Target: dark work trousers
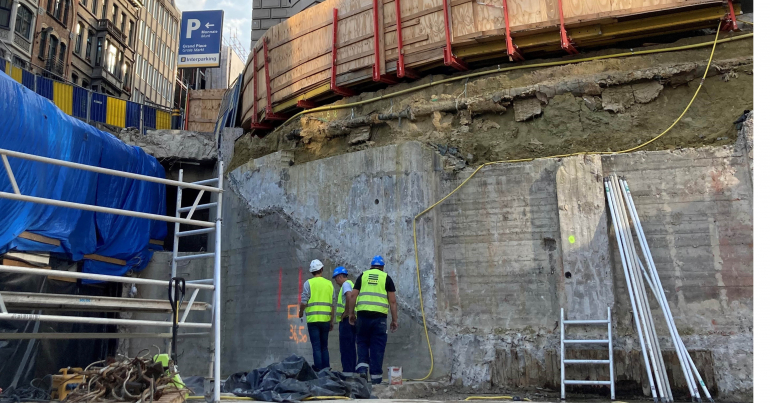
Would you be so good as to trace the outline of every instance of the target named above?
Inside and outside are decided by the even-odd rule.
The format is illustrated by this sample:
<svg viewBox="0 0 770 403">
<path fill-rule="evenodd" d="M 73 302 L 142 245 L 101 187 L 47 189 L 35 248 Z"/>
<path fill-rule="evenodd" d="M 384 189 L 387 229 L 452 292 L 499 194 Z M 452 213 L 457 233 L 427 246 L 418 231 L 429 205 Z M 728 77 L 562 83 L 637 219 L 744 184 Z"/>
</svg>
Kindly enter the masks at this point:
<svg viewBox="0 0 770 403">
<path fill-rule="evenodd" d="M 346 376 L 353 376 L 355 371 L 356 361 L 356 331 L 354 326 L 349 324 L 348 317 L 342 319 L 338 325 L 339 329 L 339 342 L 342 367 L 342 373 Z"/>
<path fill-rule="evenodd" d="M 311 341 L 313 353 L 313 359 L 314 363 L 313 368 L 317 372 L 330 367 L 328 345 L 328 337 L 330 330 L 330 322 L 311 322 L 307 325 L 309 336 Z"/>
<path fill-rule="evenodd" d="M 356 372 L 365 374 L 368 368 L 371 378 L 372 384 L 376 384 L 381 383 L 383 371 L 382 368 L 385 349 L 387 341 L 387 317 L 370 318 L 358 316 L 356 324 L 356 333 L 358 360 L 356 367 Z"/>
</svg>

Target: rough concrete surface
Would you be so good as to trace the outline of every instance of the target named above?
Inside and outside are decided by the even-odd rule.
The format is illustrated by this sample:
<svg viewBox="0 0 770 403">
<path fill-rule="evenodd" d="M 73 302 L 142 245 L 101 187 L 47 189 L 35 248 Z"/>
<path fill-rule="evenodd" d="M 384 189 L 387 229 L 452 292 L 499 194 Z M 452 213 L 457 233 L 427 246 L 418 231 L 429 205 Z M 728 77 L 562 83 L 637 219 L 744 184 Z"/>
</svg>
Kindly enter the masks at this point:
<svg viewBox="0 0 770 403">
<path fill-rule="evenodd" d="M 207 133 L 179 130 L 148 130 L 144 136 L 136 128 L 127 128 L 121 130 L 116 136 L 127 144 L 139 146 L 146 152 L 160 160 L 214 161 L 217 157 L 217 146 L 215 137 L 213 133 Z M 243 133 L 242 128 L 222 128 L 222 152 L 225 165 L 229 165 L 233 155 L 234 143 Z"/>
<path fill-rule="evenodd" d="M 752 215 L 750 170 L 744 147 L 728 146 L 595 157 L 536 160 L 528 163 L 495 165 L 484 169 L 447 200 L 416 222 L 422 289 L 436 364 L 433 377 L 448 375 L 450 381 L 481 388 L 557 388 L 559 380 L 558 329 L 559 308 L 566 307 L 574 318 L 604 318 L 607 304 L 613 307 L 616 375 L 619 396 L 640 396 L 646 380 L 615 247 L 603 204 L 601 177 L 614 172 L 628 179 L 679 330 L 712 394 L 726 401 L 752 401 Z M 373 254 L 383 254 L 397 285 L 402 329 L 394 333 L 386 351 L 386 365 L 403 366 L 407 378 L 426 375 L 428 362 L 421 328 L 410 219 L 468 178 L 472 169 L 444 170 L 443 159 L 430 148 L 414 142 L 375 148 L 296 165 L 293 153 L 282 152 L 262 157 L 232 171 L 228 177 L 233 191 L 225 211 L 227 279 L 225 367 L 231 371 L 255 368 L 294 352 L 311 356 L 297 319 L 292 319 L 289 304 L 296 304 L 301 274 L 305 279 L 307 261 L 319 257 L 328 266 L 344 265 L 359 274 Z M 675 394 L 683 398 L 687 391 L 669 340 L 662 334 L 661 343 Z M 607 376 L 605 368 L 583 370 L 567 369 L 567 377 L 597 379 Z M 574 358 L 604 358 L 600 349 L 575 349 L 568 353 Z M 653 307 L 660 335 L 665 332 L 659 308 Z M 333 366 L 337 365 L 336 338 L 330 340 Z M 598 392 L 594 389 L 571 388 L 571 393 Z"/>
<path fill-rule="evenodd" d="M 564 154 L 570 152 L 620 150 L 636 146 L 663 131 L 682 113 L 694 94 L 709 58 L 711 46 L 691 50 L 601 60 L 536 69 L 524 69 L 461 80 L 424 89 L 401 96 L 364 105 L 309 115 L 262 139 L 246 136 L 238 141 L 230 170 L 249 161 L 279 150 L 293 150 L 298 163 L 360 150 L 408 141 L 417 141 L 457 148 L 459 157 L 470 165 L 491 161 Z M 746 110 L 753 109 L 753 40 L 748 39 L 717 45 L 713 63 L 698 97 L 675 130 L 647 148 L 655 150 L 733 144 L 737 135 L 732 122 Z M 364 144 L 349 145 L 350 136 L 334 134 L 326 128 L 332 125 L 344 125 L 362 117 L 371 117 L 371 138 Z M 435 76 L 346 99 L 339 103 L 364 100 L 444 78 Z M 714 36 L 707 35 L 644 48 L 651 49 L 710 42 Z M 589 53 L 582 56 L 604 55 L 627 49 Z M 433 111 L 442 113 L 437 123 Z"/>
</svg>

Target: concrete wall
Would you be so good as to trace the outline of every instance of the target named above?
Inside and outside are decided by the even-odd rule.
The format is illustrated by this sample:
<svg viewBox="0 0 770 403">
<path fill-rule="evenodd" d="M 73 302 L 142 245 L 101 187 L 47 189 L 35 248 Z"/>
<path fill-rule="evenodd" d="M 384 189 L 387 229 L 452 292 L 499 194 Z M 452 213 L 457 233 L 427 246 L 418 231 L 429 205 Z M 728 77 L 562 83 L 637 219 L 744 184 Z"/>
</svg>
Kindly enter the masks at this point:
<svg viewBox="0 0 770 403">
<path fill-rule="evenodd" d="M 624 279 L 604 201 L 601 178 L 613 172 L 627 177 L 678 327 L 712 393 L 732 401 L 751 401 L 753 385 L 752 183 L 746 148 L 738 146 L 638 153 L 603 157 L 574 157 L 486 167 L 444 203 L 417 220 L 417 233 L 422 289 L 436 362 L 434 376 L 448 375 L 468 385 L 512 387 L 558 386 L 558 317 L 562 306 L 570 318 L 604 318 L 607 305 L 613 307 L 616 375 L 620 395 L 640 393 L 646 378 L 630 314 Z M 230 189 L 226 195 L 224 253 L 225 279 L 223 371 L 227 373 L 259 367 L 294 353 L 312 357 L 299 320 L 290 316 L 310 259 L 319 258 L 329 267 L 344 265 L 358 274 L 373 255 L 382 253 L 397 284 L 402 328 L 390 335 L 385 364 L 404 366 L 406 378 L 426 375 L 429 363 L 420 320 L 411 223 L 412 217 L 451 191 L 473 172 L 467 169 L 458 174 L 442 171 L 440 157 L 418 143 L 404 143 L 293 165 L 291 152 L 274 153 L 239 167 L 229 174 Z M 652 303 L 673 388 L 680 393 L 686 390 L 657 307 Z M 568 376 L 603 377 L 606 371 L 600 369 L 577 373 L 568 371 Z M 600 357 L 601 350 L 575 350 L 576 357 Z M 332 347 L 332 366 L 340 367 L 336 348 Z"/>
</svg>

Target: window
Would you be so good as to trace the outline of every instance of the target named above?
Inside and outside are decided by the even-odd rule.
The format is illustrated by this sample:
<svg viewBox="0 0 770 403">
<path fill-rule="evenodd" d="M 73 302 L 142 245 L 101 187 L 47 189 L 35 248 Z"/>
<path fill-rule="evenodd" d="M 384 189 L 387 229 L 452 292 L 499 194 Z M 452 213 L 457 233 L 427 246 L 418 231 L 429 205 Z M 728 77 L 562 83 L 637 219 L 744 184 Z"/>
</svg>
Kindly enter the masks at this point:
<svg viewBox="0 0 770 403">
<path fill-rule="evenodd" d="M 126 33 L 125 32 L 126 14 L 122 12 L 121 17 L 120 30 L 122 33 Z"/>
<path fill-rule="evenodd" d="M 141 78 L 146 81 L 147 81 L 148 62 L 146 59 L 142 61 L 143 62 Z"/>
<path fill-rule="evenodd" d="M 59 18 L 65 27 L 67 26 L 70 10 L 71 0 L 63 0 L 65 1 L 65 5 L 63 15 Z"/>
<path fill-rule="evenodd" d="M 107 14 L 107 5 L 106 0 L 102 0 L 102 6 L 101 15 L 101 19 L 106 19 L 107 17 L 106 12 Z"/>
<path fill-rule="evenodd" d="M 59 56 L 58 60 L 60 61 L 64 61 L 65 60 L 66 52 L 66 46 L 63 42 L 62 44 L 61 42 L 59 52 Z"/>
<path fill-rule="evenodd" d="M 77 84 L 77 83 L 79 79 L 78 75 L 74 73 L 72 75 L 72 82 L 76 84 Z"/>
<path fill-rule="evenodd" d="M 46 47 L 48 36 L 48 31 L 44 28 L 41 32 L 40 37 L 40 41 L 39 52 L 38 57 L 41 59 L 45 59 L 46 53 Z"/>
<path fill-rule="evenodd" d="M 175 54 L 172 50 L 171 55 L 171 62 L 170 67 L 172 67 L 173 68 L 176 62 L 175 55 Z"/>
<path fill-rule="evenodd" d="M 124 55 L 121 51 L 120 53 L 118 53 L 115 75 L 118 79 L 122 79 L 123 76 L 125 72 L 124 69 L 125 62 L 124 61 Z"/>
<path fill-rule="evenodd" d="M 151 35 L 150 44 L 149 42 L 150 50 L 154 52 L 155 50 L 156 37 L 154 32 L 152 32 Z"/>
<path fill-rule="evenodd" d="M 86 33 L 86 42 L 85 59 L 89 61 L 91 61 L 92 42 L 92 38 L 93 34 L 90 31 Z"/>
<path fill-rule="evenodd" d="M 128 70 L 128 64 L 125 62 L 124 61 L 121 65 L 121 71 L 122 83 L 127 84 L 128 84 L 129 80 L 128 81 L 129 75 L 125 74 Z"/>
<path fill-rule="evenodd" d="M 138 76 L 140 76 L 140 72 L 142 60 L 143 59 L 141 55 L 137 55 L 135 67 L 135 74 Z"/>
<path fill-rule="evenodd" d="M 85 7 L 89 6 L 88 5 L 87 0 L 80 0 L 80 3 Z"/>
<path fill-rule="evenodd" d="M 107 53 L 106 66 L 107 70 L 114 75 L 116 75 L 117 55 L 117 48 L 112 44 L 107 41 L 106 40 L 105 47 Z"/>
<path fill-rule="evenodd" d="M 82 23 L 78 23 L 76 29 L 75 45 L 74 52 L 79 55 L 82 49 L 83 30 L 83 26 Z M 77 82 L 77 80 L 73 80 L 73 82 Z"/>
<path fill-rule="evenodd" d="M 97 0 L 92 0 L 91 7 L 91 11 L 96 17 L 96 14 Z"/>
<path fill-rule="evenodd" d="M 85 79 L 83 79 L 81 86 L 84 88 L 88 88 L 89 84 L 89 82 Z"/>
<path fill-rule="evenodd" d="M 61 5 L 61 1 L 63 0 L 54 0 L 54 5 L 52 14 L 55 18 L 60 19 Z"/>
<path fill-rule="evenodd" d="M 102 61 L 103 45 L 103 38 L 97 38 L 97 44 L 95 62 L 95 66 L 101 66 Z"/>
<path fill-rule="evenodd" d="M 151 32 L 150 27 L 151 26 L 147 25 L 145 33 L 145 37 L 144 39 L 145 47 L 146 45 L 149 49 L 150 43 L 150 36 Z"/>
<path fill-rule="evenodd" d="M 0 27 L 10 28 L 11 8 L 12 10 L 13 1 L 11 0 L 0 0 Z"/>
<path fill-rule="evenodd" d="M 140 20 L 139 25 L 139 29 L 138 36 L 139 40 L 144 40 L 144 26 L 145 28 L 144 21 L 142 20 Z"/>
<path fill-rule="evenodd" d="M 133 46 L 134 44 L 134 28 L 135 24 L 134 21 L 130 21 L 129 24 L 129 31 L 128 35 L 129 39 L 129 46 Z"/>
<path fill-rule="evenodd" d="M 117 26 L 117 20 L 118 6 L 115 4 L 113 4 L 112 11 L 112 21 L 113 25 Z"/>
<path fill-rule="evenodd" d="M 17 9 L 17 17 L 15 29 L 15 32 L 25 38 L 29 39 L 32 27 L 31 25 L 33 13 L 24 5 L 19 5 Z"/>
<path fill-rule="evenodd" d="M 57 46 L 58 48 L 59 42 L 56 36 L 51 35 L 50 38 L 50 44 L 48 54 L 48 59 L 50 60 L 54 60 L 56 56 Z"/>
</svg>

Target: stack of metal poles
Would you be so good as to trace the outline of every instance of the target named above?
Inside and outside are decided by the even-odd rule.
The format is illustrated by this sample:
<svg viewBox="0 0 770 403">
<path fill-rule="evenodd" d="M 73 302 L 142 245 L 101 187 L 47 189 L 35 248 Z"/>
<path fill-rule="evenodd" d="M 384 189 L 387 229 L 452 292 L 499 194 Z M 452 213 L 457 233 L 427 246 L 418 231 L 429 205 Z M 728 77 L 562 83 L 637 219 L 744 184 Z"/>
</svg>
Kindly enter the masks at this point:
<svg viewBox="0 0 770 403">
<path fill-rule="evenodd" d="M 605 191 L 614 228 L 637 331 L 653 398 L 657 402 L 659 398 L 665 403 L 674 401 L 650 307 L 645 286 L 645 281 L 661 309 L 692 400 L 700 402 L 701 398 L 698 388 L 699 384 L 710 402 L 714 402 L 694 364 L 678 332 L 645 236 L 627 182 L 614 174 L 604 179 Z M 632 225 L 646 265 L 642 261 L 639 257 L 632 233 Z"/>
</svg>

